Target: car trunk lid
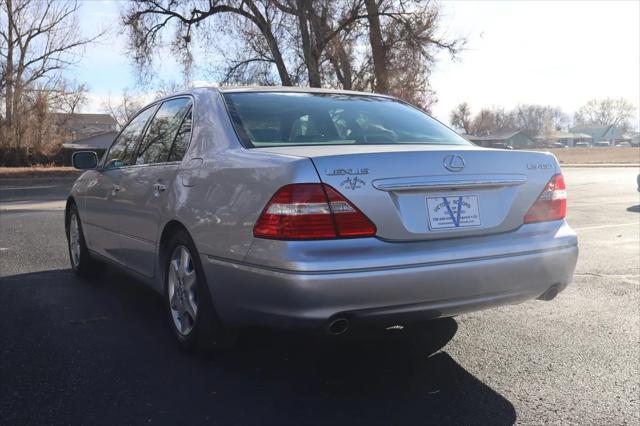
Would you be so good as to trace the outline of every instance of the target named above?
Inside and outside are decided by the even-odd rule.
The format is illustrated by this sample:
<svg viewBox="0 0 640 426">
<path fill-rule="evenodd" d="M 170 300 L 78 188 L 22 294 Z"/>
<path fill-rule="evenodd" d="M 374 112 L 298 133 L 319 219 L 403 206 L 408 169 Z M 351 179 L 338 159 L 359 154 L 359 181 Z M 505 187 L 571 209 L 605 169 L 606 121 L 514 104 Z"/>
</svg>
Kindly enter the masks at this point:
<svg viewBox="0 0 640 426">
<path fill-rule="evenodd" d="M 548 153 L 486 149 L 473 146 L 413 145 L 379 145 L 338 146 L 334 145 L 259 148 L 273 153 L 308 157 L 313 161 L 322 182 L 330 185 L 345 196 L 376 224 L 378 237 L 389 240 L 406 241 L 462 237 L 505 232 L 522 226 L 524 216 L 552 176 L 558 172 L 555 157 Z"/>
</svg>

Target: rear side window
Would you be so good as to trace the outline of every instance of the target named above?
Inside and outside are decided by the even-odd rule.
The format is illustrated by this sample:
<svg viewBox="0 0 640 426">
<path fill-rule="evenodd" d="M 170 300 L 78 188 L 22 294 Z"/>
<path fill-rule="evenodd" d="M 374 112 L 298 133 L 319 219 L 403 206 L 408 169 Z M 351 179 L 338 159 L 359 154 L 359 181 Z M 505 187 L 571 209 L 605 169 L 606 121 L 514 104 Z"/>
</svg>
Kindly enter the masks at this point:
<svg viewBox="0 0 640 426">
<path fill-rule="evenodd" d="M 456 133 L 424 113 L 404 103 L 384 97 L 337 94 L 293 93 L 288 92 L 238 92 L 223 95 L 237 133 L 246 147 L 289 146 L 299 145 L 414 144 L 471 145 Z"/>
<path fill-rule="evenodd" d="M 184 156 L 189 145 L 191 135 L 192 123 L 192 108 L 190 108 L 184 118 L 175 138 L 173 145 L 171 149 L 169 157 L 169 161 L 181 161 Z"/>
<path fill-rule="evenodd" d="M 155 110 L 155 107 L 150 107 L 138 114 L 122 131 L 110 149 L 104 163 L 105 167 L 110 168 L 115 168 L 127 166 L 132 164 L 132 160 L 137 143 L 147 122 Z"/>
<path fill-rule="evenodd" d="M 185 116 L 191 107 L 191 98 L 179 98 L 166 101 L 161 105 L 151 122 L 141 144 L 137 154 L 136 161 L 136 165 L 145 164 L 160 163 L 169 161 L 170 152 L 178 134 Z"/>
</svg>

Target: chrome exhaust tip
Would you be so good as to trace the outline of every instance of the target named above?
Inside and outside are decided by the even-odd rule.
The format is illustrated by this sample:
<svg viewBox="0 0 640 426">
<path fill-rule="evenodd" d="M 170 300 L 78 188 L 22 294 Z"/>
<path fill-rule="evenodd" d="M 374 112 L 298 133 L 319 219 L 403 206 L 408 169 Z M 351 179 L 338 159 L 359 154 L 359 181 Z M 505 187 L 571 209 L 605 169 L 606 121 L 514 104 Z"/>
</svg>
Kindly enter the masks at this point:
<svg viewBox="0 0 640 426">
<path fill-rule="evenodd" d="M 329 333 L 333 335 L 340 335 L 345 333 L 348 331 L 350 324 L 349 320 L 343 318 L 339 318 L 334 320 L 329 324 L 328 329 Z"/>
</svg>

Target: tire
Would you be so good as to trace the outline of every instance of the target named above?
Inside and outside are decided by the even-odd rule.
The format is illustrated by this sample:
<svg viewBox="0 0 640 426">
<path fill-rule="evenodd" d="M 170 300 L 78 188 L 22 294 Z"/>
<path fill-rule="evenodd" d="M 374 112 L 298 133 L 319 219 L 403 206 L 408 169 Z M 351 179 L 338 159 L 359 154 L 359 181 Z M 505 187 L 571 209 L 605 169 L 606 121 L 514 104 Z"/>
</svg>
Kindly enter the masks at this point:
<svg viewBox="0 0 640 426">
<path fill-rule="evenodd" d="M 221 353 L 235 344 L 235 334 L 232 330 L 225 326 L 216 314 L 198 253 L 190 236 L 184 230 L 176 230 L 163 247 L 162 269 L 163 273 L 164 301 L 169 318 L 170 327 L 180 347 L 190 352 L 207 356 Z"/>
<path fill-rule="evenodd" d="M 69 209 L 66 221 L 66 233 L 68 245 L 69 256 L 72 269 L 78 276 L 84 277 L 88 277 L 96 275 L 104 270 L 104 264 L 96 259 L 92 258 L 87 247 L 78 210 L 76 205 L 72 204 Z"/>
</svg>

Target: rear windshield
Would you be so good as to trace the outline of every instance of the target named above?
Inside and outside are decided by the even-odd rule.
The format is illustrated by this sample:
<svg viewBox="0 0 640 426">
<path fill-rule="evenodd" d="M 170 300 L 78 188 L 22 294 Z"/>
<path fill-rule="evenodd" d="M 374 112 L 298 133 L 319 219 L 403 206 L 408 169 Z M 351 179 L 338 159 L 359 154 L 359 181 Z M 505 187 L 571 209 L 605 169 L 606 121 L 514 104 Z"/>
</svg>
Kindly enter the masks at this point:
<svg viewBox="0 0 640 426">
<path fill-rule="evenodd" d="M 290 93 L 282 92 L 244 92 L 240 93 L 227 93 L 223 95 L 237 133 L 246 147 L 298 146 L 303 145 L 404 144 L 470 145 L 468 141 L 424 113 L 399 101 L 381 97 L 333 94 Z"/>
</svg>

